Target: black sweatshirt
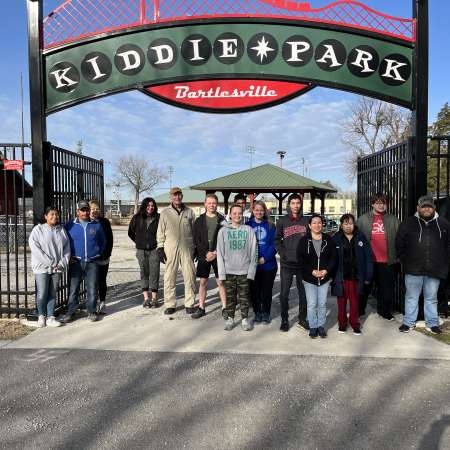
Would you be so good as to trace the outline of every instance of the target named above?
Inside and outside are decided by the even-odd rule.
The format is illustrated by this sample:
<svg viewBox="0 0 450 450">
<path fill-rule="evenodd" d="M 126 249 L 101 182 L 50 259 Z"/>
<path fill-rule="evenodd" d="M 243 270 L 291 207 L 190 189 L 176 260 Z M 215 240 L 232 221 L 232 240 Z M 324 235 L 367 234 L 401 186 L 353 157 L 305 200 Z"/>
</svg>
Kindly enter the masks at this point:
<svg viewBox="0 0 450 450">
<path fill-rule="evenodd" d="M 275 244 L 278 254 L 279 252 L 281 265 L 287 267 L 294 269 L 300 269 L 300 264 L 297 250 L 298 248 L 299 242 L 306 234 L 308 230 L 308 220 L 304 217 L 301 216 L 297 218 L 289 215 L 286 215 L 279 219 L 276 225 L 276 231 Z"/>
<path fill-rule="evenodd" d="M 322 235 L 322 242 L 321 246 L 320 257 L 318 257 L 314 247 L 311 235 L 309 233 L 301 239 L 298 246 L 298 259 L 301 265 L 302 275 L 303 280 L 311 284 L 320 285 L 325 283 L 331 279 L 336 265 L 336 248 L 334 240 L 328 235 L 324 233 Z M 312 273 L 315 270 L 327 270 L 327 275 L 321 280 L 313 276 Z"/>
<path fill-rule="evenodd" d="M 134 215 L 130 222 L 128 230 L 128 235 L 130 239 L 134 241 L 137 249 L 144 250 L 154 250 L 157 246 L 156 235 L 160 216 L 157 212 L 152 221 L 147 227 L 147 215 L 139 214 Z"/>
</svg>

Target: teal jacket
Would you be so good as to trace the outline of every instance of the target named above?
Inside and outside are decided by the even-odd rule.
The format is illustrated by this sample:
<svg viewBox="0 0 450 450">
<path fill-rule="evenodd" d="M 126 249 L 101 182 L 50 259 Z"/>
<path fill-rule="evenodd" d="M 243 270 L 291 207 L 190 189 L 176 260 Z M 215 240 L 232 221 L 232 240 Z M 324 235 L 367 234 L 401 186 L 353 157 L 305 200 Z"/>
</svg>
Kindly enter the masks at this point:
<svg viewBox="0 0 450 450">
<path fill-rule="evenodd" d="M 399 227 L 400 223 L 399 219 L 395 216 L 391 214 L 386 213 L 383 217 L 383 221 L 385 230 L 385 235 L 387 243 L 388 257 L 388 265 L 391 265 L 397 262 L 395 244 L 396 235 Z M 373 217 L 374 215 L 372 211 L 371 211 L 359 217 L 356 223 L 359 229 L 365 236 L 369 242 L 371 242 L 372 236 Z"/>
</svg>

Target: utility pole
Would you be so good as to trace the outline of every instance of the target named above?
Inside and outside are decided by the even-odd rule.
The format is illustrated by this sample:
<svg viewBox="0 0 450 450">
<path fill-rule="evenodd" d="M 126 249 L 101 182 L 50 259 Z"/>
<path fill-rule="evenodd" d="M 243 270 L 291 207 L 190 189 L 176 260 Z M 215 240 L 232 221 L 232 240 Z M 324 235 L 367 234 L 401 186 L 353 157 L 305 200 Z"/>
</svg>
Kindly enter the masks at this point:
<svg viewBox="0 0 450 450">
<path fill-rule="evenodd" d="M 281 151 L 277 151 L 277 155 L 279 155 L 279 159 L 280 159 L 279 163 L 281 168 L 283 167 L 283 159 L 284 159 L 287 152 L 285 151 L 279 150 Z"/>
<path fill-rule="evenodd" d="M 301 159 L 302 173 L 302 175 L 305 176 L 305 159 L 303 156 Z"/>
<path fill-rule="evenodd" d="M 168 168 L 169 172 L 169 184 L 171 190 L 172 187 L 172 178 L 174 171 L 174 166 L 170 165 Z"/>
<path fill-rule="evenodd" d="M 249 153 L 250 157 L 250 168 L 252 168 L 253 158 L 253 156 L 256 152 L 256 150 L 254 146 L 250 145 L 246 145 L 246 152 Z"/>
</svg>

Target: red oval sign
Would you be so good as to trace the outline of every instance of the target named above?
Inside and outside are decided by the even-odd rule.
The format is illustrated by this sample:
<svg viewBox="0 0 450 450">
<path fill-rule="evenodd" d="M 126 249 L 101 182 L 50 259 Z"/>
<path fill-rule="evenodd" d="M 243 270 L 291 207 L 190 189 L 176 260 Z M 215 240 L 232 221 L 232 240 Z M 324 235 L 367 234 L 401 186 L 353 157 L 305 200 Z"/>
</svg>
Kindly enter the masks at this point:
<svg viewBox="0 0 450 450">
<path fill-rule="evenodd" d="M 183 107 L 201 111 L 227 113 L 253 110 L 267 107 L 287 101 L 313 88 L 312 84 L 303 84 L 291 82 L 264 80 L 221 79 L 216 80 L 188 81 L 148 87 L 142 91 L 160 100 Z"/>
</svg>

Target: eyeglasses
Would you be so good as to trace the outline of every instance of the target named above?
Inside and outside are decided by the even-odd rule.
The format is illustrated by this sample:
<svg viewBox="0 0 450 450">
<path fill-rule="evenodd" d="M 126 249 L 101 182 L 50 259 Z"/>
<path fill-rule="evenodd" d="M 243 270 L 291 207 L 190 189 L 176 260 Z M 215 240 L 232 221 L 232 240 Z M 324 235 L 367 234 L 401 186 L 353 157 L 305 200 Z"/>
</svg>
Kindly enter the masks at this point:
<svg viewBox="0 0 450 450">
<path fill-rule="evenodd" d="M 374 203 L 374 204 L 379 205 L 385 205 L 385 202 L 383 201 L 377 201 L 375 202 Z"/>
</svg>

